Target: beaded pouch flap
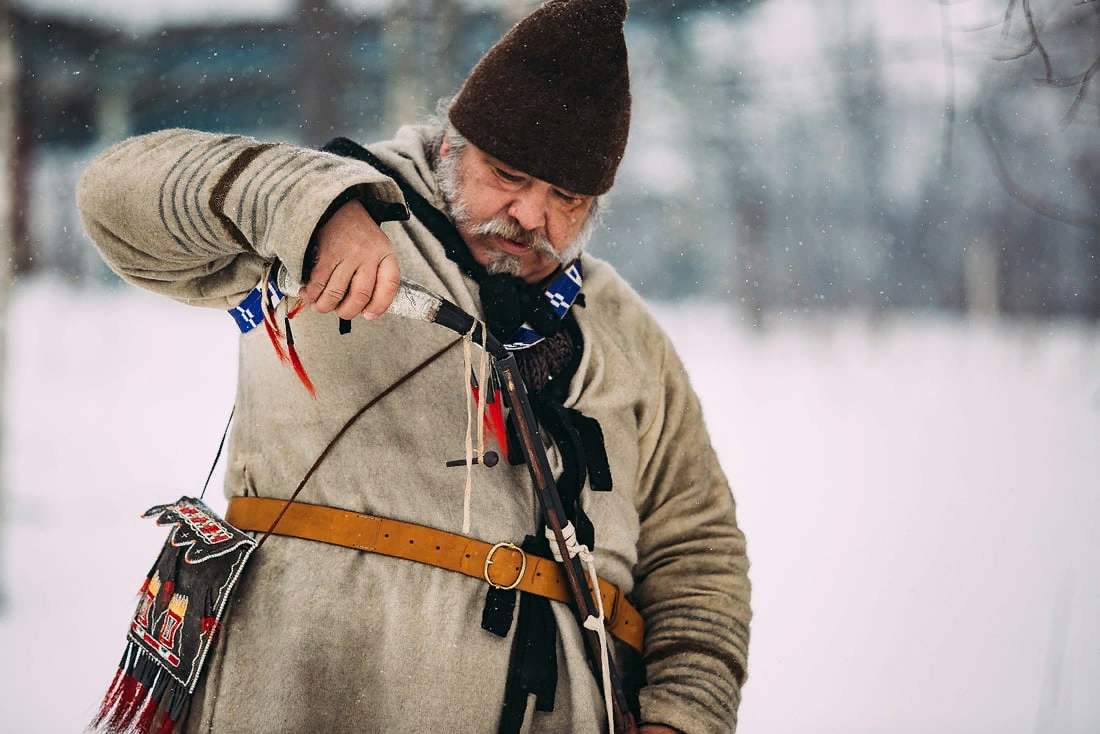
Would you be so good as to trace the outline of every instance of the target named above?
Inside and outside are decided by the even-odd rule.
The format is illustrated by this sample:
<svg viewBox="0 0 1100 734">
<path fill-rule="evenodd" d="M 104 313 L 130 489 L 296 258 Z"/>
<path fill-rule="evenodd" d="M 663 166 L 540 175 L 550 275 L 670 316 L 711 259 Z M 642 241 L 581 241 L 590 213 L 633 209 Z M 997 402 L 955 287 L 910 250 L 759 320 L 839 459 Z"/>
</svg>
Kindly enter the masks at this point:
<svg viewBox="0 0 1100 734">
<path fill-rule="evenodd" d="M 175 503 L 152 507 L 142 515 L 170 528 L 166 542 L 145 581 L 128 631 L 126 648 L 118 670 L 90 728 L 112 734 L 167 734 L 173 731 L 185 715 L 231 593 L 257 541 L 229 525 L 198 499 L 183 497 Z"/>
</svg>

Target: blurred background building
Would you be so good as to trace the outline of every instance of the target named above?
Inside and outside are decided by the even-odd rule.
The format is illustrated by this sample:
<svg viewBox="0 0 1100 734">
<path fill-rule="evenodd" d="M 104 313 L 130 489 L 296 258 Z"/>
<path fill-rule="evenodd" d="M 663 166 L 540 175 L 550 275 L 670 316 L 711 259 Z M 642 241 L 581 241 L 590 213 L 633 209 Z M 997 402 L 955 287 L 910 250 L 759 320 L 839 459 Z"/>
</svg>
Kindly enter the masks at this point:
<svg viewBox="0 0 1100 734">
<path fill-rule="evenodd" d="M 1071 0 L 926 2 L 900 5 L 866 0 L 633 0 L 627 24 L 636 104 L 632 136 L 604 231 L 594 244 L 646 297 L 725 299 L 755 326 L 794 314 L 854 310 L 876 315 L 896 309 L 993 312 L 1014 316 L 1075 315 L 1100 318 L 1100 113 L 1088 83 L 1097 70 L 1098 4 Z M 112 282 L 80 227 L 72 193 L 83 166 L 100 149 L 129 135 L 180 126 L 319 145 L 339 134 L 367 142 L 388 137 L 399 124 L 420 119 L 456 88 L 486 48 L 534 5 L 500 0 L 358 0 L 253 0 L 227 9 L 214 4 L 87 2 L 18 0 L 6 20 L 15 62 L 2 84 L 16 95 L 13 147 L 13 261 L 17 276 L 52 270 L 78 282 Z"/>
</svg>

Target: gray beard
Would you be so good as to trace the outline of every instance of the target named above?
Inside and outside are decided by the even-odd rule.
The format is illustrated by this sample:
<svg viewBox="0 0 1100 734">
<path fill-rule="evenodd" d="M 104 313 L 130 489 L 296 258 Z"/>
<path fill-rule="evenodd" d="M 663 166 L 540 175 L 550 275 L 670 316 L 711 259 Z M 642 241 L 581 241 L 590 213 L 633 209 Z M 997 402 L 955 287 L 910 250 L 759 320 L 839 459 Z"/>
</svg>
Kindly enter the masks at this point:
<svg viewBox="0 0 1100 734">
<path fill-rule="evenodd" d="M 462 150 L 452 149 L 449 154 L 440 158 L 436 167 L 436 174 L 445 203 L 445 212 L 457 227 L 464 228 L 474 235 L 492 235 L 501 236 L 529 247 L 553 262 L 568 264 L 581 255 L 593 228 L 585 226 L 567 248 L 559 253 L 546 237 L 536 231 L 524 229 L 513 217 L 499 217 L 477 223 L 473 221 L 460 188 L 458 167 Z M 484 265 L 490 274 L 508 274 L 519 277 L 522 269 L 522 257 L 490 247 L 486 252 L 489 261 Z"/>
</svg>

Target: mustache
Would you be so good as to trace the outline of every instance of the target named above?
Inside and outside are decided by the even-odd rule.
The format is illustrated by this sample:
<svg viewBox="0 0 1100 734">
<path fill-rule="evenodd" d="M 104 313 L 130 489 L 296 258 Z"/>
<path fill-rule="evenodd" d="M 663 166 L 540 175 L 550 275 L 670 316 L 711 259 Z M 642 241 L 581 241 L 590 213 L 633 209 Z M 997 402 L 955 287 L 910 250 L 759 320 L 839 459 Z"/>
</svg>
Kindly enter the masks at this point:
<svg viewBox="0 0 1100 734">
<path fill-rule="evenodd" d="M 550 241 L 538 231 L 526 229 L 511 217 L 499 217 L 481 222 L 472 228 L 472 234 L 483 235 L 499 236 L 529 247 L 536 251 L 556 258 L 557 253 Z"/>
</svg>

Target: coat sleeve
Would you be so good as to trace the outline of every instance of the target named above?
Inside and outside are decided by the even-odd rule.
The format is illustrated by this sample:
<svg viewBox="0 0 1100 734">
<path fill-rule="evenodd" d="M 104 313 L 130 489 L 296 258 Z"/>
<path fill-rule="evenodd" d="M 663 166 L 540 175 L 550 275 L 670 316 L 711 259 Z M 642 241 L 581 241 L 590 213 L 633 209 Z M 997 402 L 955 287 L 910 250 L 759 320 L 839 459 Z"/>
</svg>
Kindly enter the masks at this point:
<svg viewBox="0 0 1100 734">
<path fill-rule="evenodd" d="M 129 282 L 189 304 L 232 309 L 262 279 L 265 266 L 277 257 L 286 265 L 292 286 L 300 283 L 306 250 L 314 230 L 331 203 L 351 188 L 362 198 L 404 205 L 396 184 L 362 162 L 287 144 L 263 143 L 250 138 L 174 129 L 131 138 L 101 153 L 86 169 L 78 186 L 77 199 L 84 226 L 110 266 Z"/>
<path fill-rule="evenodd" d="M 640 476 L 639 503 L 640 529 L 634 595 L 646 624 L 644 657 L 648 685 L 639 694 L 643 722 L 663 723 L 688 734 L 730 732 L 736 725 L 741 686 L 745 677 L 751 610 L 745 538 L 737 524 L 733 497 L 705 428 L 699 401 L 673 348 L 662 333 L 663 362 L 656 406 L 643 427 L 641 447 L 646 460 Z"/>
</svg>

